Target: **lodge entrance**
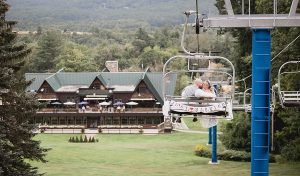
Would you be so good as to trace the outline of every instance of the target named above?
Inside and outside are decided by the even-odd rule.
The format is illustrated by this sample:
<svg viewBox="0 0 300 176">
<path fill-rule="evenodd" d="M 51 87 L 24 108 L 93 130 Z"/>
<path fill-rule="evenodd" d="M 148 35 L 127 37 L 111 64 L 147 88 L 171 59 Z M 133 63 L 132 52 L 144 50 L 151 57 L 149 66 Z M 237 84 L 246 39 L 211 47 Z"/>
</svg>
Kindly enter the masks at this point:
<svg viewBox="0 0 300 176">
<path fill-rule="evenodd" d="M 97 128 L 98 126 L 98 118 L 96 117 L 88 117 L 87 120 L 87 128 Z"/>
</svg>

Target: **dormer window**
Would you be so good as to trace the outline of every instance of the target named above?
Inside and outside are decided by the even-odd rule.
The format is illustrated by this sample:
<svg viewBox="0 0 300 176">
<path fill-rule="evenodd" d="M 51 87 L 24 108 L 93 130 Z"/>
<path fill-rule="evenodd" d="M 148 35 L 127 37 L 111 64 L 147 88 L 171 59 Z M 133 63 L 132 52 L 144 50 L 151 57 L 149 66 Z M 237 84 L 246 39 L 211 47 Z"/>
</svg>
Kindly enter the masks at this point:
<svg viewBox="0 0 300 176">
<path fill-rule="evenodd" d="M 94 83 L 93 88 L 94 89 L 100 89 L 101 86 L 100 83 L 96 83 L 98 82 Z"/>
</svg>

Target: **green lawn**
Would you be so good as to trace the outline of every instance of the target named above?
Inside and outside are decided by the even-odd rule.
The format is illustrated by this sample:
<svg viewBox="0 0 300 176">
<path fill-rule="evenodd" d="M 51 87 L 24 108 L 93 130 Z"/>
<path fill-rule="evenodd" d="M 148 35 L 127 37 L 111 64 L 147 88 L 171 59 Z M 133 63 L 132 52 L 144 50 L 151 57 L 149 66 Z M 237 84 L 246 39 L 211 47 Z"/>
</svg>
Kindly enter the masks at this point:
<svg viewBox="0 0 300 176">
<path fill-rule="evenodd" d="M 44 172 L 50 176 L 114 176 L 214 176 L 218 175 L 227 176 L 240 176 L 249 175 L 250 163 L 242 162 L 233 162 L 221 161 L 219 165 L 208 165 L 209 158 L 202 158 L 195 156 L 193 151 L 196 144 L 206 144 L 207 140 L 207 135 L 203 134 L 176 133 L 168 135 L 97 135 L 101 142 L 97 143 L 83 144 L 70 143 L 66 142 L 71 135 L 67 135 L 41 134 L 36 137 L 37 140 L 41 140 L 43 147 L 53 148 L 49 152 L 47 158 L 49 162 L 44 164 L 33 162 L 34 166 L 39 166 L 40 172 Z M 279 176 L 283 175 L 292 176 L 296 176 L 300 175 L 300 163 L 295 163 L 291 164 L 270 164 L 270 171 L 272 176 Z"/>
<path fill-rule="evenodd" d="M 208 131 L 208 129 L 203 127 L 202 127 L 200 118 L 198 118 L 198 121 L 194 122 L 193 121 L 193 117 L 184 117 L 182 118 L 185 123 L 189 128 L 190 130 L 201 131 Z M 229 121 L 225 120 L 221 119 L 220 121 L 219 119 L 218 126 L 219 127 L 221 123 L 225 123 Z M 218 132 L 220 128 L 217 128 Z"/>
</svg>

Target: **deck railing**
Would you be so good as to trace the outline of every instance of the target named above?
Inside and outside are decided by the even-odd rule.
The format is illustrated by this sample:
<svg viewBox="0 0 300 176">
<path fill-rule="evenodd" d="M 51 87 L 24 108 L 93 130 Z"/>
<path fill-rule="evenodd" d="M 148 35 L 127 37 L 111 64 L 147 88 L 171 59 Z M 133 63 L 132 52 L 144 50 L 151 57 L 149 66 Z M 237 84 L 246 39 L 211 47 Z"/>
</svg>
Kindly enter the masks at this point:
<svg viewBox="0 0 300 176">
<path fill-rule="evenodd" d="M 105 109 L 101 110 L 97 108 L 89 108 L 84 110 L 77 108 L 44 108 L 39 110 L 38 109 L 38 113 L 148 113 L 160 113 L 162 112 L 160 108 L 159 109 L 157 108 L 136 108 L 130 109 L 132 108 L 128 108 L 124 111 L 120 110 L 115 109 L 117 108 Z"/>
</svg>

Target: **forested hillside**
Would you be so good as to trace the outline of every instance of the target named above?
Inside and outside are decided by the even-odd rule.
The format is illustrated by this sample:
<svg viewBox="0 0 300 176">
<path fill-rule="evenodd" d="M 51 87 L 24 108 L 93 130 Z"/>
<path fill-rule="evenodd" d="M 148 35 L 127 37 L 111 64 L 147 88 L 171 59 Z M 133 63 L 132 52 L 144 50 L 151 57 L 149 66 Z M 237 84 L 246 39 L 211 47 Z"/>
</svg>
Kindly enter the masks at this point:
<svg viewBox="0 0 300 176">
<path fill-rule="evenodd" d="M 195 9 L 195 0 L 8 0 L 7 2 L 11 5 L 11 9 L 7 15 L 8 19 L 12 19 L 20 22 L 17 26 L 20 30 L 35 30 L 39 26 L 47 28 L 66 29 L 74 31 L 88 31 L 92 26 L 96 27 L 113 28 L 130 28 L 156 26 L 163 26 L 173 24 L 179 24 L 183 22 L 182 13 L 187 10 Z M 215 0 L 202 0 L 199 8 L 206 12 L 215 13 L 218 11 L 214 5 Z"/>
</svg>

